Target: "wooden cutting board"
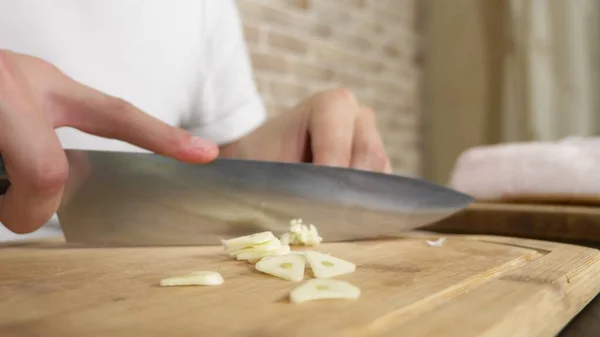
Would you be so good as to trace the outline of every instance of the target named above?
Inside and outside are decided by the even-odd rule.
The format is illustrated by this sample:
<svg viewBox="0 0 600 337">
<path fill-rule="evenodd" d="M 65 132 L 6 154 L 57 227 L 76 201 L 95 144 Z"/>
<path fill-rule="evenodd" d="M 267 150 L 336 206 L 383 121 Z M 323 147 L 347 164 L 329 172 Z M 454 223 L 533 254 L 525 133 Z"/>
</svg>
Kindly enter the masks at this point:
<svg viewBox="0 0 600 337">
<path fill-rule="evenodd" d="M 0 249 L 0 337 L 55 336 L 144 336 L 148 337 L 203 336 L 411 336 L 460 337 L 479 336 L 518 337 L 553 336 L 600 291 L 600 252 L 595 249 L 556 243 L 499 237 L 450 235 L 441 247 L 431 247 L 426 242 L 427 236 L 416 234 L 396 240 L 325 244 L 317 249 L 357 263 L 357 272 L 338 278 L 348 281 L 362 289 L 359 300 L 329 300 L 292 304 L 287 300 L 288 292 L 301 283 L 290 282 L 259 273 L 250 264 L 229 259 L 219 247 L 113 248 L 73 247 L 60 242 L 27 243 L 7 245 Z M 221 286 L 162 288 L 157 285 L 161 278 L 198 270 L 217 270 L 226 278 Z"/>
<path fill-rule="evenodd" d="M 500 203 L 479 203 L 473 204 L 465 210 L 451 217 L 426 227 L 427 230 L 448 233 L 497 235 L 567 242 L 600 247 L 600 206 L 568 205 L 555 205 Z"/>
</svg>

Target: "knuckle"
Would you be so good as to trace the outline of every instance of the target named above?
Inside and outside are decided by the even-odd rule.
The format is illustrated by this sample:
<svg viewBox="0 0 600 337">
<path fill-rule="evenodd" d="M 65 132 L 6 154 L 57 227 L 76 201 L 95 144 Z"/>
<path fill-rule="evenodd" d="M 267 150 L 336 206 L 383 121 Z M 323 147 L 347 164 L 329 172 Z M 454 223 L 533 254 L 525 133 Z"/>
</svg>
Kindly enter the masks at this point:
<svg viewBox="0 0 600 337">
<path fill-rule="evenodd" d="M 68 164 L 66 159 L 58 157 L 51 158 L 39 161 L 34 166 L 29 179 L 31 185 L 35 190 L 44 195 L 53 195 L 60 191 L 66 183 L 68 178 Z"/>
<path fill-rule="evenodd" d="M 364 108 L 363 106 L 361 110 L 363 114 L 370 117 L 374 117 L 375 115 L 375 113 L 373 109 L 365 106 Z"/>
<path fill-rule="evenodd" d="M 346 102 L 356 102 L 356 100 L 354 95 L 352 91 L 346 88 L 342 87 L 339 88 L 331 89 L 330 94 L 331 96 L 336 98 L 337 99 L 342 100 Z"/>
<path fill-rule="evenodd" d="M 355 104 L 356 100 L 354 94 L 349 89 L 343 88 L 337 88 L 331 89 L 326 91 L 322 93 L 321 98 L 327 104 Z"/>
</svg>

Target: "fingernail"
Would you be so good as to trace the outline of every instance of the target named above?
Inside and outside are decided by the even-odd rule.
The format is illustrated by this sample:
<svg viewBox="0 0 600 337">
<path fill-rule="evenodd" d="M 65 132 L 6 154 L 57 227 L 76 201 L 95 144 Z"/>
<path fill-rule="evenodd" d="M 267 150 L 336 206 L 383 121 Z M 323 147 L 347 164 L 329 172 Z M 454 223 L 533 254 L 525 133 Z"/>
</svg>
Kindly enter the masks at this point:
<svg viewBox="0 0 600 337">
<path fill-rule="evenodd" d="M 212 142 L 203 139 L 199 137 L 192 137 L 190 140 L 190 144 L 193 149 L 198 152 L 202 152 L 204 154 L 212 154 L 217 151 L 218 151 L 218 146 Z"/>
</svg>

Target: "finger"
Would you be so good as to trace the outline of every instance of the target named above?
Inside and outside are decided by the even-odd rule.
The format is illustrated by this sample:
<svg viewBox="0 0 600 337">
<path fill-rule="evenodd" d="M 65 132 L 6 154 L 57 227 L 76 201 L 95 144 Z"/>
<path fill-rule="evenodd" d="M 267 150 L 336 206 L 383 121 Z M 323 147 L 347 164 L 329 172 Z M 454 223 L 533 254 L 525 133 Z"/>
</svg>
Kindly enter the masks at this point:
<svg viewBox="0 0 600 337">
<path fill-rule="evenodd" d="M 350 93 L 344 89 L 337 89 L 324 93 L 316 101 L 312 108 L 309 124 L 309 129 L 311 144 L 312 155 L 314 164 L 328 166 L 349 167 L 350 161 L 352 150 L 352 137 L 354 130 L 354 121 L 358 112 L 358 105 Z"/>
<path fill-rule="evenodd" d="M 389 166 L 389 160 L 386 153 L 385 148 L 378 131 L 374 114 L 370 109 L 362 107 L 360 112 L 356 120 L 351 163 L 350 167 L 355 169 L 382 172 L 386 172 L 386 166 Z"/>
<path fill-rule="evenodd" d="M 391 174 L 393 173 L 393 168 L 391 163 L 390 160 L 388 160 L 384 168 L 384 173 Z"/>
<path fill-rule="evenodd" d="M 218 155 L 218 146 L 212 142 L 196 137 L 181 129 L 171 126 L 152 116 L 123 100 L 102 93 L 73 81 L 68 81 L 68 90 L 61 90 L 61 92 L 68 93 L 68 96 L 57 95 L 55 99 L 60 100 L 60 104 L 65 112 L 65 125 L 76 128 L 84 132 L 103 137 L 121 140 L 153 152 L 191 163 L 205 163 L 214 160 Z"/>
<path fill-rule="evenodd" d="M 27 233 L 36 230 L 49 220 L 56 211 L 60 203 L 63 187 L 68 175 L 68 164 L 60 143 L 50 122 L 39 110 L 15 67 L 11 65 L 10 61 L 0 55 L 0 150 L 11 185 L 3 197 L 0 204 L 0 222 L 15 233 Z"/>
</svg>

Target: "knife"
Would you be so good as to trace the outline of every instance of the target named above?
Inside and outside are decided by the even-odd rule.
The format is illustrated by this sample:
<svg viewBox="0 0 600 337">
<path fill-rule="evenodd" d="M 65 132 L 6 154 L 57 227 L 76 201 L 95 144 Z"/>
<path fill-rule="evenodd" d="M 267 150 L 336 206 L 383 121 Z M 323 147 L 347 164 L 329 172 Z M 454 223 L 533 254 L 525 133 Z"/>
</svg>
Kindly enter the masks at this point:
<svg viewBox="0 0 600 337">
<path fill-rule="evenodd" d="M 70 170 L 60 207 L 57 214 L 67 242 L 144 246 L 149 245 L 216 245 L 223 239 L 269 230 L 278 235 L 288 230 L 290 220 L 300 218 L 306 223 L 314 224 L 325 241 L 349 241 L 391 236 L 441 220 L 465 208 L 473 201 L 472 197 L 454 190 L 418 179 L 394 175 L 301 163 L 287 163 L 232 159 L 218 159 L 208 164 L 187 164 L 158 154 L 86 150 L 66 150 Z M 10 185 L 0 156 L 0 196 Z"/>
</svg>

